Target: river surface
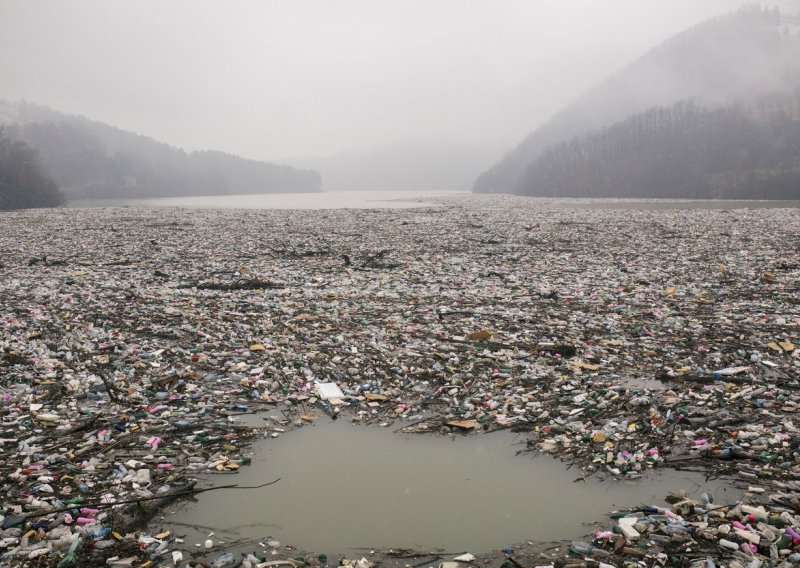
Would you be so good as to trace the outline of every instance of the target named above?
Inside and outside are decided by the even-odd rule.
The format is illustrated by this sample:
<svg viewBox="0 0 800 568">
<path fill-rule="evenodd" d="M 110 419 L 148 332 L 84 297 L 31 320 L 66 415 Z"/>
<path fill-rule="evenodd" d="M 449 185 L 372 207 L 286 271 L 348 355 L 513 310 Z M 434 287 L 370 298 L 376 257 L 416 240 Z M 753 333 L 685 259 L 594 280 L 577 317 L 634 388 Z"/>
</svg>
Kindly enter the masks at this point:
<svg viewBox="0 0 800 568">
<path fill-rule="evenodd" d="M 87 207 L 100 206 L 166 207 L 176 207 L 196 209 L 343 209 L 408 208 L 430 206 L 437 197 L 460 195 L 467 195 L 466 193 L 452 192 L 433 193 L 406 191 L 354 191 L 348 192 L 290 193 L 207 196 L 191 196 L 143 199 L 105 200 L 96 202 L 86 201 L 71 203 L 72 206 L 83 206 Z"/>
<path fill-rule="evenodd" d="M 684 488 L 696 497 L 704 490 L 716 495 L 715 503 L 729 502 L 722 480 L 705 484 L 701 475 L 671 471 L 635 483 L 582 479 L 580 469 L 567 470 L 564 464 L 549 456 L 516 455 L 524 446 L 525 437 L 504 431 L 488 434 L 458 435 L 398 434 L 387 428 L 355 426 L 345 420 L 333 421 L 321 417 L 316 423 L 254 444 L 252 465 L 242 467 L 238 476 L 210 476 L 215 483 L 254 486 L 280 478 L 279 482 L 261 489 L 209 491 L 198 495 L 195 501 L 168 515 L 164 521 L 186 535 L 188 547 L 203 542 L 212 531 L 214 542 L 269 537 L 316 553 L 343 554 L 363 547 L 485 552 L 529 540 L 546 541 L 581 537 L 594 529 L 586 521 L 605 521 L 598 527 L 608 528 L 608 511 L 647 503 L 664 507 L 667 494 Z"/>
<path fill-rule="evenodd" d="M 602 481 L 592 476 L 584 482 L 578 469 L 567 470 L 565 464 L 549 456 L 515 455 L 524 445 L 524 439 L 509 432 L 464 436 L 404 435 L 376 427 L 356 427 L 344 420 L 334 422 L 321 418 L 314 424 L 254 444 L 252 465 L 242 467 L 238 475 L 208 476 L 215 483 L 254 486 L 280 478 L 278 483 L 261 489 L 208 491 L 166 516 L 163 522 L 185 536 L 188 547 L 204 542 L 212 532 L 213 542 L 273 538 L 304 550 L 330 554 L 358 553 L 358 548 L 403 548 L 485 552 L 529 540 L 548 541 L 583 537 L 595 528 L 609 528 L 608 512 L 645 504 L 663 506 L 667 494 L 684 489 L 696 498 L 703 490 L 713 494 L 717 503 L 729 503 L 737 497 L 726 481 L 705 482 L 700 474 L 666 470 L 640 482 Z M 342 192 L 335 193 L 184 197 L 108 203 L 102 204 L 148 207 L 274 209 L 401 208 L 439 205 L 474 199 L 499 204 L 515 201 L 507 196 L 477 196 L 461 193 L 385 192 Z M 800 202 L 652 200 L 611 200 L 529 198 L 532 206 L 546 208 L 623 209 L 725 209 L 800 206 Z"/>
<path fill-rule="evenodd" d="M 468 198 L 490 200 L 503 200 L 505 195 L 477 195 L 464 192 L 376 191 L 344 191 L 340 192 L 259 194 L 210 196 L 191 196 L 145 199 L 105 200 L 97 201 L 74 201 L 69 204 L 73 207 L 97 207 L 120 206 L 147 207 L 173 207 L 201 209 L 333 209 L 410 208 L 432 206 L 450 198 Z M 529 202 L 534 206 L 545 208 L 620 209 L 733 209 L 756 208 L 800 208 L 800 201 L 730 200 L 621 199 L 606 199 L 546 198 L 528 197 Z"/>
</svg>

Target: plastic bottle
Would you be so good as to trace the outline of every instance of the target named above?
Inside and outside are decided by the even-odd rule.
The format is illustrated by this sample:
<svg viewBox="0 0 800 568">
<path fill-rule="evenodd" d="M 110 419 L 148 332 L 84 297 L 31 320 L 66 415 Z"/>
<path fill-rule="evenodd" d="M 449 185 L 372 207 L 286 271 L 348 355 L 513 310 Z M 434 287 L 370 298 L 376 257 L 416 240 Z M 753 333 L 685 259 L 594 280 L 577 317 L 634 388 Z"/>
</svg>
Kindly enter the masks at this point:
<svg viewBox="0 0 800 568">
<path fill-rule="evenodd" d="M 232 566 L 236 563 L 235 558 L 233 554 L 228 551 L 220 556 L 211 563 L 211 568 L 224 568 Z"/>
<path fill-rule="evenodd" d="M 590 543 L 583 541 L 572 541 L 569 550 L 570 554 L 574 556 L 583 556 L 590 555 L 594 547 Z"/>
<path fill-rule="evenodd" d="M 112 530 L 110 527 L 99 527 L 90 533 L 90 535 L 93 540 L 99 540 L 104 539 L 111 534 Z"/>
<path fill-rule="evenodd" d="M 82 538 L 75 538 L 69 548 L 67 553 L 63 559 L 57 564 L 57 568 L 63 568 L 70 565 L 75 563 L 75 553 L 82 543 Z"/>
<path fill-rule="evenodd" d="M 587 542 L 583 541 L 572 541 L 572 542 L 569 548 L 569 553 L 574 556 L 583 557 L 583 556 L 602 557 L 608 557 L 611 553 L 605 550 L 598 548 Z"/>
</svg>

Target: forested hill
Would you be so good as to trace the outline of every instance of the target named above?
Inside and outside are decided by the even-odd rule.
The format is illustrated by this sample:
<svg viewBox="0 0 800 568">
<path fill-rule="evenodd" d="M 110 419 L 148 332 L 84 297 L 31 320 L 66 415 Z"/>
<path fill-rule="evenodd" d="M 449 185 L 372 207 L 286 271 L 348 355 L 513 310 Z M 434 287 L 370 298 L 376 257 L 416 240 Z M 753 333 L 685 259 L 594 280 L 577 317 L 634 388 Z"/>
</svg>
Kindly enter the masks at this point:
<svg viewBox="0 0 800 568">
<path fill-rule="evenodd" d="M 548 147 L 608 126 L 653 107 L 668 107 L 682 100 L 693 100 L 703 106 L 726 106 L 741 100 L 769 94 L 790 91 L 797 87 L 800 76 L 800 41 L 795 20 L 781 16 L 776 10 L 749 8 L 702 23 L 679 34 L 652 50 L 569 105 L 532 133 L 498 163 L 478 177 L 472 189 L 477 192 L 511 193 L 530 187 L 519 180 L 520 176 Z"/>
<path fill-rule="evenodd" d="M 721 108 L 705 108 L 691 102 L 683 102 L 667 107 L 656 107 L 606 128 L 549 148 L 522 173 L 514 189 L 516 193 L 541 196 L 549 196 L 732 199 L 800 199 L 800 90 L 792 95 L 762 98 L 749 105 L 743 104 Z"/>
<path fill-rule="evenodd" d="M 42 170 L 40 160 L 37 151 L 21 141 L 11 140 L 0 126 L 0 211 L 12 209 L 51 207 L 63 204 L 64 198 L 55 182 Z"/>
<path fill-rule="evenodd" d="M 0 123 L 9 137 L 25 143 L 38 150 L 43 169 L 61 188 L 67 199 L 91 199 L 201 195 L 210 195 L 320 191 L 321 179 L 318 172 L 252 160 L 216 151 L 187 152 L 152 139 L 83 117 L 63 114 L 38 105 L 24 102 L 14 103 L 0 101 Z"/>
</svg>

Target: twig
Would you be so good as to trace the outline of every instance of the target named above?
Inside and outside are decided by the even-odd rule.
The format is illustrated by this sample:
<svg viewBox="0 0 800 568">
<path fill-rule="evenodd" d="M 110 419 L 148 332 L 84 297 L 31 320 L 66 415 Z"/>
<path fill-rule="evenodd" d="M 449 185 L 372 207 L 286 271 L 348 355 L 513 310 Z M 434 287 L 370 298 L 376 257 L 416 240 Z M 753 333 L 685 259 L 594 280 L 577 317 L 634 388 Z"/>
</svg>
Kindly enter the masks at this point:
<svg viewBox="0 0 800 568">
<path fill-rule="evenodd" d="M 506 558 L 518 568 L 527 568 L 527 567 L 520 563 L 513 555 L 508 554 L 507 553 Z"/>
<path fill-rule="evenodd" d="M 39 516 L 45 516 L 56 513 L 65 512 L 77 508 L 87 507 L 89 508 L 112 507 L 119 505 L 131 504 L 136 503 L 169 497 L 180 497 L 186 495 L 191 495 L 208 491 L 223 489 L 257 489 L 277 483 L 282 478 L 278 478 L 273 481 L 254 486 L 240 486 L 237 484 L 231 484 L 214 487 L 186 490 L 166 495 L 164 494 L 157 494 L 152 496 L 126 500 L 118 501 L 111 503 L 105 502 L 83 503 L 62 508 L 34 511 L 13 517 L 18 522 L 29 518 Z"/>
</svg>

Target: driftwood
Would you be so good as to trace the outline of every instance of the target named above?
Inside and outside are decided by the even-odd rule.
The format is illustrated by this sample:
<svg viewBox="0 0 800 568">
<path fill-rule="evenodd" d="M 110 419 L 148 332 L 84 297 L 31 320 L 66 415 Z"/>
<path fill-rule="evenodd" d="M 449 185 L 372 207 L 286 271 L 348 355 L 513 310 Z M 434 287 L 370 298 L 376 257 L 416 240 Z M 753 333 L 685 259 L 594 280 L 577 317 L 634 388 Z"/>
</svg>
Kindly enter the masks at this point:
<svg viewBox="0 0 800 568">
<path fill-rule="evenodd" d="M 227 283 L 205 282 L 199 281 L 192 283 L 182 284 L 177 287 L 181 289 L 194 288 L 202 290 L 232 291 L 237 290 L 256 290 L 276 288 L 283 288 L 285 285 L 270 281 L 263 280 L 257 279 L 243 279 L 237 280 L 231 283 Z"/>
<path fill-rule="evenodd" d="M 662 382 L 677 381 L 706 384 L 710 384 L 714 382 L 739 383 L 744 384 L 750 384 L 754 382 L 752 377 L 746 376 L 737 376 L 714 374 L 709 374 L 699 375 L 695 374 L 689 375 L 670 375 L 665 372 L 661 372 L 656 378 Z"/>
<path fill-rule="evenodd" d="M 356 265 L 348 254 L 340 254 L 339 257 L 343 260 L 345 268 L 364 272 L 376 269 L 393 269 L 402 266 L 402 263 L 382 262 L 390 251 L 387 248 L 376 253 L 368 255 L 357 265 Z"/>
<path fill-rule="evenodd" d="M 48 259 L 47 255 L 43 255 L 40 257 L 34 257 L 30 258 L 28 262 L 28 266 L 34 266 L 39 263 L 41 263 L 45 266 L 57 266 L 66 265 L 68 260 L 76 255 L 71 256 L 66 259 Z"/>
<path fill-rule="evenodd" d="M 437 341 L 467 345 L 495 350 L 500 349 L 508 349 L 506 350 L 520 349 L 534 353 L 542 353 L 559 354 L 566 358 L 573 356 L 577 351 L 575 347 L 570 345 L 561 345 L 550 347 L 540 347 L 536 344 L 531 344 L 518 342 L 506 343 L 488 340 L 474 339 L 456 339 L 458 338 L 413 333 L 412 336 L 422 339 L 431 339 Z"/>
<path fill-rule="evenodd" d="M 304 258 L 318 256 L 327 256 L 332 254 L 330 247 L 326 248 L 312 249 L 313 248 L 301 249 L 291 245 L 283 244 L 281 248 L 274 247 L 271 249 L 273 253 L 292 258 Z"/>
<path fill-rule="evenodd" d="M 383 261 L 390 251 L 388 249 L 384 249 L 368 257 L 362 262 L 361 267 L 363 269 L 375 268 L 376 269 L 392 269 L 402 266 L 398 263 L 383 262 Z"/>
<path fill-rule="evenodd" d="M 198 494 L 204 492 L 222 489 L 257 489 L 277 483 L 282 478 L 278 478 L 273 481 L 254 486 L 241 486 L 237 484 L 232 484 L 206 488 L 194 489 L 194 480 L 186 485 L 190 489 L 180 490 L 174 492 L 113 502 L 114 503 L 104 502 L 82 503 L 78 505 L 73 505 L 66 507 L 28 512 L 20 515 L 6 516 L 2 525 L 3 529 L 9 528 L 18 524 L 29 518 L 46 516 L 57 513 L 66 512 L 78 508 L 108 508 L 117 506 L 134 504 L 138 505 L 144 502 L 156 500 L 167 499 L 171 500 L 179 497 Z"/>
<path fill-rule="evenodd" d="M 511 554 L 507 554 L 506 556 L 507 560 L 511 562 L 515 567 L 520 568 L 528 568 L 521 563 Z"/>
<path fill-rule="evenodd" d="M 119 390 L 114 384 L 110 382 L 108 378 L 104 372 L 98 369 L 94 371 L 101 380 L 109 397 L 112 402 L 118 402 L 120 399 Z"/>
</svg>

